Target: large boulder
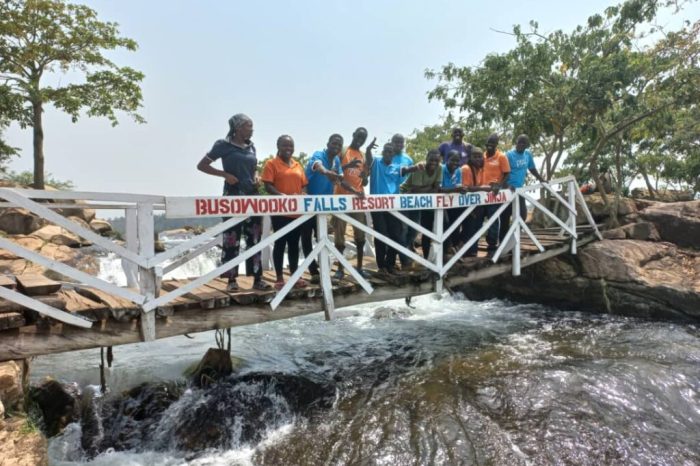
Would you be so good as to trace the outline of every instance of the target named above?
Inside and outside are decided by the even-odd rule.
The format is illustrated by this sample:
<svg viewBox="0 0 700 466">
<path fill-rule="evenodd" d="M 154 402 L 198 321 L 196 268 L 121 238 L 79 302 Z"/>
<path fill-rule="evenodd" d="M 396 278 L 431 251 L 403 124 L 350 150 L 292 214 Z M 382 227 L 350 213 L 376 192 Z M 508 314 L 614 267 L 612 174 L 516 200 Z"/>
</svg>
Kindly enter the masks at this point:
<svg viewBox="0 0 700 466">
<path fill-rule="evenodd" d="M 609 217 L 609 210 L 599 193 L 595 193 L 585 197 L 586 203 L 593 217 L 598 221 Z M 619 201 L 617 212 L 619 217 L 621 217 L 636 213 L 637 209 L 634 199 L 622 197 Z M 607 196 L 608 202 L 611 206 L 614 202 L 614 195 L 611 194 Z"/>
<path fill-rule="evenodd" d="M 65 385 L 53 379 L 47 379 L 39 385 L 31 388 L 30 392 L 30 396 L 32 400 L 38 407 L 42 415 L 44 431 L 47 436 L 51 437 L 58 434 L 69 424 L 79 419 L 80 410 L 78 401 L 80 393 L 76 385 Z"/>
<path fill-rule="evenodd" d="M 632 223 L 613 229 L 604 231 L 602 234 L 605 239 L 631 239 L 647 241 L 660 241 L 660 236 L 654 224 L 653 223 L 641 221 L 642 222 Z"/>
<path fill-rule="evenodd" d="M 89 227 L 95 232 L 99 234 L 103 235 L 112 231 L 112 226 L 108 221 L 101 219 L 95 219 L 90 222 Z"/>
<path fill-rule="evenodd" d="M 688 202 L 681 202 L 652 205 L 641 212 L 641 217 L 645 220 L 654 224 L 662 240 L 671 242 L 682 247 L 691 247 L 696 249 L 700 249 L 700 201 L 692 201 Z"/>
<path fill-rule="evenodd" d="M 24 235 L 32 233 L 47 224 L 45 220 L 26 210 L 27 209 L 15 208 L 8 208 L 4 209 L 0 209 L 0 230 L 5 232 L 6 234 L 13 235 L 17 234 Z"/>
<path fill-rule="evenodd" d="M 44 241 L 58 245 L 62 245 L 70 247 L 80 247 L 83 243 L 79 237 L 67 230 L 57 225 L 48 225 L 32 233 L 31 235 Z"/>
<path fill-rule="evenodd" d="M 25 371 L 25 365 L 20 361 L 7 361 L 0 363 L 0 400 L 3 404 L 6 410 L 11 411 L 19 410 L 23 409 L 24 401 L 24 383 L 26 378 Z"/>
<path fill-rule="evenodd" d="M 33 430 L 29 427 L 25 418 L 21 417 L 16 417 L 5 420 L 4 428 L 0 428 L 0 465 L 5 466 L 48 466 L 48 459 L 47 442 L 41 433 Z"/>
</svg>

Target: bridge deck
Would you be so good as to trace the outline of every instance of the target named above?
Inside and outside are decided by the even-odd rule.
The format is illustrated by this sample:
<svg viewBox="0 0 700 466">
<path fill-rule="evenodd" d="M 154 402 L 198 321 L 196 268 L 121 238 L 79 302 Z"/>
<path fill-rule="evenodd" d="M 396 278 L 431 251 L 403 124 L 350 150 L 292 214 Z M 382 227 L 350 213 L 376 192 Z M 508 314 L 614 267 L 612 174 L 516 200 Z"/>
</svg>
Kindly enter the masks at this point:
<svg viewBox="0 0 700 466">
<path fill-rule="evenodd" d="M 112 346 L 142 341 L 139 323 L 140 308 L 133 303 L 92 288 L 66 284 L 59 291 L 40 298 L 55 307 L 81 315 L 97 323 L 90 329 L 72 327 L 0 299 L 0 361 L 88 348 Z M 289 318 L 322 311 L 321 288 L 317 285 L 292 290 L 275 312 L 268 306 L 277 291 L 252 291 L 252 277 L 240 276 L 241 291 L 229 293 L 224 280 L 216 279 L 156 310 L 156 337 L 160 338 Z M 350 278 L 333 285 L 336 308 L 340 307 L 422 295 L 434 291 L 434 274 L 428 270 L 398 274 L 389 281 L 373 276 L 370 280 L 376 291 L 368 295 Z M 465 258 L 451 270 L 445 281 L 446 286 L 451 287 L 509 272 L 512 267 L 509 255 L 495 264 L 486 257 L 485 244 L 481 244 L 478 258 Z M 526 235 L 522 235 L 522 249 L 521 264 L 525 266 L 569 252 L 569 240 L 560 238 L 556 229 L 532 230 L 547 251 L 541 253 Z M 593 240 L 592 227 L 580 226 L 577 246 L 581 246 Z M 165 280 L 161 286 L 165 292 L 183 285 L 188 280 Z M 376 271 L 374 259 L 366 258 L 365 269 L 371 272 Z M 273 283 L 275 273 L 266 270 L 264 277 Z"/>
</svg>

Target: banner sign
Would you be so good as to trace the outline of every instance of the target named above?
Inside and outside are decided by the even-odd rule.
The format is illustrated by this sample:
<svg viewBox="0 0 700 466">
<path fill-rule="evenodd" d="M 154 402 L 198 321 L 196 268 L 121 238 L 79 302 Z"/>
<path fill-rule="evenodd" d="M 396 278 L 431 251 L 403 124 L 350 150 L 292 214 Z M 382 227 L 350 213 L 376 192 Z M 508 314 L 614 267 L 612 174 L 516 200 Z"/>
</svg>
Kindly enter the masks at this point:
<svg viewBox="0 0 700 466">
<path fill-rule="evenodd" d="M 386 211 L 397 211 L 431 209 L 446 209 L 481 205 L 500 204 L 511 200 L 513 195 L 509 190 L 503 190 L 496 194 L 489 192 L 477 192 L 461 194 L 414 194 L 392 195 L 367 195 L 363 197 L 349 195 L 245 196 L 191 197 L 166 197 L 166 218 L 188 218 L 255 215 L 298 215 L 320 213 L 340 213 Z"/>
</svg>

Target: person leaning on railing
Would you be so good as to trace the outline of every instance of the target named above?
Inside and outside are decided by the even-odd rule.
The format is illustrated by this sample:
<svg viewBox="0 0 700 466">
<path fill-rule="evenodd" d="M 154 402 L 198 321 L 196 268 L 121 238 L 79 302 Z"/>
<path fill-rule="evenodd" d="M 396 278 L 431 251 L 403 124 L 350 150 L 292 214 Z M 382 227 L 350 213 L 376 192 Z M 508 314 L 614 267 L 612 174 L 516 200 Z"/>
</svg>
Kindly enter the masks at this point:
<svg viewBox="0 0 700 466">
<path fill-rule="evenodd" d="M 294 142 L 291 136 L 283 135 L 277 139 L 277 155 L 265 163 L 261 179 L 264 183 L 266 191 L 272 195 L 297 195 L 304 194 L 308 183 L 304 169 L 299 162 L 292 157 L 294 150 Z M 281 290 L 284 286 L 283 266 L 285 247 L 288 251 L 288 261 L 290 274 L 294 273 L 298 267 L 301 226 L 298 226 L 274 242 L 272 257 L 276 275 L 275 289 Z M 284 216 L 279 215 L 270 217 L 274 232 L 280 230 L 296 219 L 298 215 Z M 300 279 L 295 283 L 295 287 L 304 287 L 309 285 L 304 279 Z"/>
<path fill-rule="evenodd" d="M 343 144 L 343 139 L 341 135 L 334 134 L 329 137 L 326 148 L 314 153 L 306 166 L 305 173 L 308 180 L 307 191 L 309 195 L 332 195 L 334 190 L 334 186 L 342 181 L 343 172 L 341 166 L 337 172 L 333 169 L 336 157 L 340 154 Z M 308 256 L 313 251 L 312 239 L 312 235 L 315 235 L 318 241 L 318 234 L 316 226 L 316 218 L 312 217 L 302 225 L 301 237 L 302 247 L 305 256 Z M 316 261 L 313 261 L 309 267 L 312 283 L 320 283 L 319 267 Z"/>
<path fill-rule="evenodd" d="M 424 165 L 403 166 L 398 163 L 394 162 L 394 145 L 390 143 L 384 144 L 381 156 L 372 156 L 372 150 L 377 147 L 375 137 L 366 149 L 365 162 L 370 168 L 370 193 L 374 195 L 390 195 L 399 194 L 402 177 L 414 172 L 424 169 Z M 401 222 L 389 212 L 379 211 L 372 213 L 373 224 L 374 230 L 401 245 Z M 378 268 L 379 276 L 390 280 L 395 272 L 395 265 L 397 254 L 396 250 L 375 237 L 375 254 Z"/>
<path fill-rule="evenodd" d="M 499 135 L 493 132 L 488 138 L 486 142 L 486 152 L 484 162 L 484 184 L 494 187 L 494 189 L 498 189 L 507 187 L 507 181 L 510 171 L 510 166 L 507 157 L 497 148 L 499 143 Z M 487 232 L 487 250 L 490 256 L 495 252 L 498 246 L 499 226 L 499 220 L 496 220 L 490 227 Z M 485 206 L 485 216 L 491 219 L 500 207 L 499 203 Z"/>
<path fill-rule="evenodd" d="M 401 193 L 411 194 L 439 193 L 442 182 L 442 176 L 443 170 L 440 161 L 440 153 L 438 149 L 432 149 L 427 153 L 425 166 L 425 170 L 415 172 L 410 174 L 405 182 L 400 187 Z M 433 209 L 425 209 L 421 210 L 410 210 L 406 212 L 406 216 L 426 229 L 432 231 L 435 217 Z M 429 256 L 431 244 L 431 240 L 427 235 L 422 235 L 421 242 L 421 246 L 423 257 L 427 259 Z M 409 249 L 412 249 L 412 244 L 414 237 L 409 236 Z"/>
<path fill-rule="evenodd" d="M 368 183 L 366 166 L 363 153 L 359 150 L 366 141 L 369 132 L 363 127 L 358 127 L 353 134 L 351 143 L 343 155 L 335 158 L 334 163 L 334 170 L 343 174 L 342 182 L 335 185 L 335 194 L 342 195 L 349 195 L 364 196 L 364 186 Z M 353 236 L 356 247 L 356 270 L 365 278 L 370 277 L 363 269 L 363 256 L 365 240 L 365 232 L 353 225 Z M 345 249 L 345 242 L 346 222 L 338 217 L 333 217 L 334 243 L 339 252 L 343 253 Z M 367 225 L 365 212 L 352 212 L 347 215 L 364 225 Z M 344 272 L 342 264 L 338 263 L 338 268 L 333 278 L 340 280 L 344 278 Z"/>
<path fill-rule="evenodd" d="M 494 184 L 490 186 L 484 182 L 484 154 L 481 148 L 476 147 L 472 147 L 468 163 L 461 167 L 463 188 L 465 192 L 492 191 L 497 194 L 499 190 L 498 184 Z M 486 215 L 486 206 L 477 206 L 467 218 L 463 221 L 462 238 L 462 242 L 466 243 L 475 235 L 482 226 Z M 465 252 L 465 257 L 476 257 L 478 252 L 478 240 Z"/>
<path fill-rule="evenodd" d="M 461 170 L 459 166 L 460 158 L 460 154 L 455 150 L 448 151 L 446 162 L 442 168 L 442 177 L 441 192 L 446 193 L 458 193 L 463 191 L 462 184 Z M 454 254 L 456 245 L 460 237 L 460 232 L 458 227 L 445 242 L 443 251 L 447 254 Z M 464 212 L 465 208 L 454 208 L 445 210 L 446 223 L 445 230 L 449 229 L 456 221 L 460 215 Z"/>
<path fill-rule="evenodd" d="M 250 139 L 253 133 L 253 123 L 251 118 L 244 114 L 237 114 L 229 119 L 229 131 L 225 139 L 217 140 L 210 151 L 199 161 L 197 168 L 204 173 L 225 178 L 223 196 L 248 196 L 257 194 L 258 181 L 256 173 L 257 163 L 256 149 Z M 245 235 L 246 245 L 249 249 L 260 241 L 262 232 L 262 218 L 258 216 L 249 216 L 243 221 L 223 233 L 223 245 L 222 262 L 228 262 L 239 255 L 241 237 Z M 262 278 L 262 254 L 258 252 L 246 261 L 246 274 L 254 277 L 253 288 L 263 290 L 271 287 Z M 236 292 L 239 288 L 237 281 L 238 265 L 223 275 L 228 278 L 227 290 Z M 213 168 L 212 163 L 221 158 L 223 170 Z"/>
<path fill-rule="evenodd" d="M 528 171 L 540 182 L 545 182 L 535 166 L 533 155 L 528 149 L 529 145 L 529 139 L 527 135 L 522 134 L 517 137 L 515 148 L 507 152 L 507 156 L 510 168 L 510 173 L 507 180 L 509 187 L 513 190 L 524 186 Z M 501 214 L 500 219 L 499 242 L 502 242 L 506 235 L 510 226 L 512 214 L 512 203 Z M 524 221 L 527 217 L 526 203 L 524 198 L 520 198 L 520 216 Z"/>
</svg>

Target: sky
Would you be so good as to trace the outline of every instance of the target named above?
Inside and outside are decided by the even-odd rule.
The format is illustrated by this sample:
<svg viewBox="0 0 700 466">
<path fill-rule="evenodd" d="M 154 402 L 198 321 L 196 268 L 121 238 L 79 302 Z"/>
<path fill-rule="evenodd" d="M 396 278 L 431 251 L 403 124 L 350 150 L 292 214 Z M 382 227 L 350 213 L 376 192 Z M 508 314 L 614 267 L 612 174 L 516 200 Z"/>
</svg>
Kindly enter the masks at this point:
<svg viewBox="0 0 700 466">
<path fill-rule="evenodd" d="M 348 143 L 353 129 L 364 125 L 381 143 L 395 133 L 409 134 L 417 128 L 437 123 L 445 113 L 439 102 L 428 102 L 427 93 L 436 84 L 424 78 L 425 69 L 436 69 L 450 62 L 477 67 L 487 54 L 505 52 L 514 46 L 514 37 L 491 30 L 509 30 L 534 18 L 544 33 L 558 29 L 569 30 L 616 2 L 608 0 L 570 1 L 501 0 L 497 2 L 437 0 L 426 1 L 358 0 L 237 1 L 92 0 L 83 2 L 96 10 L 101 20 L 117 22 L 122 35 L 136 40 L 140 48 L 135 52 L 111 52 L 107 55 L 120 65 L 128 65 L 145 73 L 143 107 L 139 112 L 148 122 L 136 125 L 128 115 L 120 115 L 120 124 L 113 128 L 106 119 L 83 118 L 73 125 L 69 116 L 48 107 L 44 117 L 46 171 L 59 180 L 72 180 L 77 190 L 172 195 L 215 195 L 221 192 L 222 179 L 198 172 L 195 167 L 217 139 L 226 136 L 228 118 L 239 111 L 253 117 L 255 132 L 253 138 L 260 158 L 275 152 L 275 139 L 283 133 L 294 137 L 297 151 L 312 152 L 323 148 L 330 133 L 342 133 Z M 5 135 L 9 144 L 22 148 L 22 156 L 10 164 L 12 171 L 32 170 L 31 130 L 12 125 Z M 688 19 L 700 18 L 700 5 L 695 3 L 681 14 Z"/>
</svg>

